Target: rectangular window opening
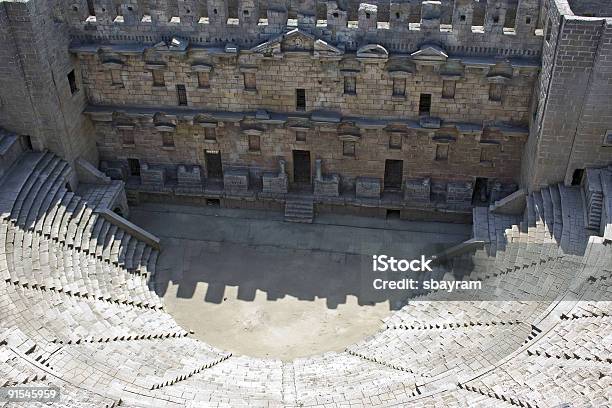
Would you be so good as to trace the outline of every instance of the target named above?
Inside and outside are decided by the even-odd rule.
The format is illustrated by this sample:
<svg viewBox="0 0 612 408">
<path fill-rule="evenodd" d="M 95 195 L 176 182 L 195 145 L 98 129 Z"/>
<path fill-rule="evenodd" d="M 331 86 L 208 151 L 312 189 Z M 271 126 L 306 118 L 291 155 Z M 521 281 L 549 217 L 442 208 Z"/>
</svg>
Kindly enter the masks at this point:
<svg viewBox="0 0 612 408">
<path fill-rule="evenodd" d="M 304 131 L 297 131 L 296 134 L 296 141 L 301 142 L 305 142 L 307 137 L 307 133 Z"/>
<path fill-rule="evenodd" d="M 431 111 L 431 108 L 432 98 L 431 94 L 422 94 L 420 95 L 419 106 L 419 115 L 429 115 Z"/>
<path fill-rule="evenodd" d="M 160 70 L 154 70 L 152 71 L 153 81 L 153 85 L 161 87 L 161 86 L 165 86 L 165 84 L 164 71 Z"/>
<path fill-rule="evenodd" d="M 393 96 L 396 96 L 401 97 L 405 96 L 406 90 L 406 80 L 403 78 L 394 78 L 393 81 Z"/>
<path fill-rule="evenodd" d="M 389 135 L 389 148 L 392 149 L 397 150 L 401 150 L 402 146 L 402 135 L 403 134 L 394 132 Z"/>
<path fill-rule="evenodd" d="M 445 80 L 444 82 L 443 80 L 443 86 L 442 97 L 445 99 L 452 99 L 455 97 L 456 87 L 456 81 Z"/>
<path fill-rule="evenodd" d="M 248 141 L 249 151 L 254 152 L 259 152 L 260 150 L 260 136 L 258 135 L 249 135 L 248 137 Z"/>
<path fill-rule="evenodd" d="M 343 154 L 344 156 L 353 157 L 355 156 L 355 142 L 353 141 L 344 141 L 343 144 Z"/>
<path fill-rule="evenodd" d="M 121 71 L 119 70 L 114 69 L 112 70 L 111 71 L 111 79 L 112 85 L 121 85 L 123 84 L 121 76 Z"/>
<path fill-rule="evenodd" d="M 177 85 L 176 87 L 178 99 L 178 105 L 181 106 L 186 106 L 188 105 L 187 96 L 185 85 Z"/>
<path fill-rule="evenodd" d="M 244 78 L 244 86 L 246 90 L 255 91 L 256 89 L 256 74 L 251 72 L 246 72 L 243 74 Z"/>
<path fill-rule="evenodd" d="M 305 111 L 306 109 L 306 94 L 305 89 L 296 89 L 296 110 L 299 111 Z"/>
<path fill-rule="evenodd" d="M 503 84 L 493 83 L 492 82 L 489 86 L 489 100 L 492 101 L 497 102 L 501 102 L 503 97 L 503 92 L 504 88 Z"/>
<path fill-rule="evenodd" d="M 174 136 L 172 133 L 168 132 L 162 132 L 162 146 L 165 147 L 175 147 Z"/>
<path fill-rule="evenodd" d="M 436 161 L 446 161 L 448 160 L 449 148 L 449 144 L 438 144 L 436 147 Z"/>
<path fill-rule="evenodd" d="M 209 88 L 210 86 L 209 72 L 198 72 L 198 84 L 199 88 Z"/>
<path fill-rule="evenodd" d="M 356 93 L 356 78 L 354 77 L 344 77 L 344 94 L 351 95 L 355 95 Z"/>
<path fill-rule="evenodd" d="M 205 138 L 205 140 L 210 141 L 216 141 L 217 139 L 216 132 L 216 128 L 211 128 L 213 127 L 209 128 L 205 128 L 204 132 Z"/>
</svg>

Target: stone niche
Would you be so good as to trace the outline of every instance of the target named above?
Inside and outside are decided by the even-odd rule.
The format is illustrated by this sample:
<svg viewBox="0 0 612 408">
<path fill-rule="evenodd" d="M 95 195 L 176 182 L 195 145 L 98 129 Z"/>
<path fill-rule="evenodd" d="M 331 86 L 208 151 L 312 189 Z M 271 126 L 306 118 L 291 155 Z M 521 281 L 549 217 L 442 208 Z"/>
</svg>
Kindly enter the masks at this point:
<svg viewBox="0 0 612 408">
<path fill-rule="evenodd" d="M 284 160 L 280 160 L 279 165 L 280 168 L 278 173 L 271 172 L 267 172 L 263 174 L 262 179 L 262 191 L 267 194 L 286 194 L 288 191 L 288 177 L 286 171 L 286 164 Z"/>
<path fill-rule="evenodd" d="M 201 170 L 199 166 L 196 165 L 192 166 L 179 165 L 177 169 L 177 180 L 179 188 L 188 189 L 194 189 L 201 190 L 202 188 Z"/>
<path fill-rule="evenodd" d="M 249 174 L 248 170 L 244 169 L 232 169 L 224 172 L 223 181 L 224 179 L 224 188 L 226 193 L 233 194 L 244 194 L 248 192 L 249 184 Z"/>
<path fill-rule="evenodd" d="M 322 171 L 322 162 L 320 158 L 315 161 L 316 171 L 316 176 L 314 182 L 314 193 L 316 196 L 329 197 L 338 197 L 339 193 L 340 177 L 336 174 L 332 174 L 323 176 Z"/>
<path fill-rule="evenodd" d="M 449 182 L 447 185 L 447 197 L 446 199 L 448 204 L 465 204 L 470 205 L 472 200 L 473 192 L 473 184 L 468 181 L 457 181 L 453 182 Z"/>
<path fill-rule="evenodd" d="M 406 180 L 405 184 L 404 195 L 404 199 L 409 202 L 424 203 L 429 203 L 431 200 L 431 180 L 428 178 L 417 178 Z"/>
<path fill-rule="evenodd" d="M 361 198 L 379 199 L 381 194 L 381 180 L 377 178 L 361 177 L 357 177 L 355 184 L 356 197 Z"/>
<path fill-rule="evenodd" d="M 165 184 L 165 168 L 153 166 L 147 163 L 142 163 L 140 170 L 141 184 L 146 187 L 154 189 L 159 190 L 163 189 Z"/>
</svg>

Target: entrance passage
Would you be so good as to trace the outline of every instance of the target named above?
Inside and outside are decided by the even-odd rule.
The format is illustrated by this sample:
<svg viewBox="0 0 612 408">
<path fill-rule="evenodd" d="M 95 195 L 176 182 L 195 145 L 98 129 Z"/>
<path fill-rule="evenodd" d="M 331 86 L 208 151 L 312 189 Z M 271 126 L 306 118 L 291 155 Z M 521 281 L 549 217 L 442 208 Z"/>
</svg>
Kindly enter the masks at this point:
<svg viewBox="0 0 612 408">
<path fill-rule="evenodd" d="M 205 153 L 208 178 L 217 179 L 223 179 L 223 174 L 221 156 L 219 151 L 207 150 Z"/>
<path fill-rule="evenodd" d="M 310 152 L 302 150 L 293 150 L 294 176 L 294 183 L 311 183 L 311 167 Z"/>
<path fill-rule="evenodd" d="M 403 173 L 403 160 L 386 160 L 385 165 L 384 186 L 385 190 L 401 190 L 402 181 Z"/>
</svg>

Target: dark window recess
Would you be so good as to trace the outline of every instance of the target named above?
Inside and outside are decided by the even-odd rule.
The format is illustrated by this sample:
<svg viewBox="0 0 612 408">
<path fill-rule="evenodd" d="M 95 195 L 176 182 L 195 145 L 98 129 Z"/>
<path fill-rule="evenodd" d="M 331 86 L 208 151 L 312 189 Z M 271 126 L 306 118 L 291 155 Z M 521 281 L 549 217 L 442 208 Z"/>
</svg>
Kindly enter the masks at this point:
<svg viewBox="0 0 612 408">
<path fill-rule="evenodd" d="M 431 94 L 422 94 L 420 95 L 419 108 L 419 114 L 422 115 L 429 115 L 431 111 L 431 105 L 432 101 Z"/>
<path fill-rule="evenodd" d="M 456 82 L 454 81 L 447 80 L 443 81 L 443 86 L 442 97 L 445 99 L 452 99 L 455 97 L 456 87 Z"/>
<path fill-rule="evenodd" d="M 355 147 L 356 145 L 354 141 L 344 141 L 343 144 L 343 155 L 345 156 L 354 157 L 355 155 Z"/>
<path fill-rule="evenodd" d="M 23 145 L 25 149 L 29 150 L 33 150 L 33 146 L 31 136 L 27 135 L 23 135 L 22 138 Z"/>
<path fill-rule="evenodd" d="M 209 88 L 210 86 L 209 73 L 207 72 L 198 72 L 198 84 L 199 88 Z"/>
<path fill-rule="evenodd" d="M 546 42 L 550 42 L 552 33 L 552 21 L 549 19 L 547 23 L 546 32 L 545 38 Z"/>
<path fill-rule="evenodd" d="M 348 77 L 344 77 L 344 94 L 353 95 L 357 94 L 356 93 L 356 78 L 354 77 L 350 77 L 346 76 Z"/>
<path fill-rule="evenodd" d="M 395 219 L 399 220 L 401 215 L 400 210 L 395 210 L 387 209 L 386 212 L 386 218 L 389 219 Z"/>
<path fill-rule="evenodd" d="M 525 20 L 525 22 L 527 25 L 531 24 L 531 17 L 527 16 Z"/>
<path fill-rule="evenodd" d="M 207 173 L 209 178 L 218 179 L 222 179 L 223 177 L 222 163 L 221 156 L 219 151 L 206 151 L 205 158 L 206 156 Z"/>
<path fill-rule="evenodd" d="M 574 186 L 578 186 L 582 184 L 582 182 L 584 175 L 584 169 L 576 169 L 573 174 L 572 179 L 571 185 Z"/>
<path fill-rule="evenodd" d="M 217 140 L 216 133 L 216 128 L 205 128 L 204 132 L 205 134 L 205 140 L 211 141 L 215 141 Z"/>
<path fill-rule="evenodd" d="M 66 192 L 71 192 L 73 191 L 71 187 L 70 183 L 66 182 L 65 185 L 65 189 L 68 191 Z"/>
<path fill-rule="evenodd" d="M 207 206 L 211 207 L 220 208 L 220 199 L 206 199 L 206 202 Z"/>
<path fill-rule="evenodd" d="M 297 131 L 296 134 L 296 141 L 303 142 L 305 142 L 307 138 L 307 133 L 304 131 Z"/>
<path fill-rule="evenodd" d="M 436 158 L 435 156 L 436 161 L 447 161 L 448 159 L 449 149 L 449 145 L 447 144 L 438 144 L 436 147 Z"/>
<path fill-rule="evenodd" d="M 306 94 L 305 89 L 296 89 L 296 110 L 299 111 L 305 111 L 306 109 Z"/>
<path fill-rule="evenodd" d="M 402 186 L 403 172 L 403 160 L 386 160 L 385 163 L 384 186 L 385 189 L 400 190 Z"/>
<path fill-rule="evenodd" d="M 127 158 L 130 174 L 130 175 L 135 176 L 140 176 L 140 164 L 138 159 L 131 158 Z"/>
<path fill-rule="evenodd" d="M 79 91 L 78 90 L 78 89 L 76 81 L 75 71 L 73 70 L 69 72 L 67 76 L 70 88 L 71 93 L 74 94 Z"/>
<path fill-rule="evenodd" d="M 127 131 L 127 130 L 122 132 L 122 142 L 124 146 L 133 146 L 135 143 L 134 133 L 131 131 Z"/>
<path fill-rule="evenodd" d="M 400 133 L 394 132 L 389 135 L 389 148 L 392 149 L 401 150 L 402 146 L 402 134 Z"/>
<path fill-rule="evenodd" d="M 184 85 L 177 85 L 176 87 L 177 91 L 178 101 L 179 106 L 187 106 L 188 102 L 187 101 L 187 96 L 186 89 Z"/>
<path fill-rule="evenodd" d="M 162 146 L 165 147 L 175 147 L 174 136 L 172 133 L 168 132 L 162 132 Z"/>
<path fill-rule="evenodd" d="M 259 152 L 260 150 L 260 136 L 258 135 L 249 135 L 248 137 L 248 141 L 249 151 L 254 152 Z"/>
<path fill-rule="evenodd" d="M 152 71 L 153 81 L 153 85 L 156 86 L 164 86 L 165 84 L 164 71 L 160 70 L 154 70 Z"/>
<path fill-rule="evenodd" d="M 502 84 L 495 83 L 491 83 L 489 89 L 489 99 L 490 101 L 501 102 L 503 97 L 504 85 Z"/>
<path fill-rule="evenodd" d="M 256 81 L 256 74 L 251 72 L 246 72 L 243 74 L 244 86 L 246 90 L 255 91 L 257 86 Z"/>
<path fill-rule="evenodd" d="M 403 78 L 394 78 L 393 81 L 393 96 L 401 97 L 405 96 L 406 84 L 406 80 Z"/>
</svg>

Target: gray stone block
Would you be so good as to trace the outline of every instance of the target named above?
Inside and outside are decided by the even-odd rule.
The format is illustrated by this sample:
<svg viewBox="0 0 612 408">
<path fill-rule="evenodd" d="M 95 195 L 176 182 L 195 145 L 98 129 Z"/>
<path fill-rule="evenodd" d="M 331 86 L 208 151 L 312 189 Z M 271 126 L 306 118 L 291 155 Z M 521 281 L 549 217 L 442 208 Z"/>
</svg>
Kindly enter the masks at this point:
<svg viewBox="0 0 612 408">
<path fill-rule="evenodd" d="M 231 194 L 240 193 L 247 193 L 249 186 L 249 175 L 248 170 L 229 170 L 224 172 L 224 188 L 226 192 Z"/>
<path fill-rule="evenodd" d="M 335 174 L 332 175 L 324 176 L 319 179 L 315 179 L 314 184 L 314 191 L 315 195 L 319 196 L 330 197 L 338 197 L 339 193 L 340 177 Z"/>
<path fill-rule="evenodd" d="M 471 204 L 473 193 L 473 183 L 466 181 L 460 181 L 458 182 L 449 182 L 447 185 L 447 203 L 452 204 Z"/>
<path fill-rule="evenodd" d="M 380 198 L 381 190 L 381 180 L 377 178 L 361 177 L 356 179 L 355 186 L 356 196 L 360 198 Z"/>
<path fill-rule="evenodd" d="M 153 167 L 147 163 L 143 163 L 140 170 L 141 176 L 141 184 L 147 187 L 157 189 L 163 189 L 165 182 L 165 169 L 158 167 Z"/>
<path fill-rule="evenodd" d="M 431 187 L 431 180 L 428 178 L 418 178 L 416 179 L 408 179 L 405 183 L 404 197 L 406 201 L 410 202 L 425 203 L 430 203 Z"/>
</svg>

